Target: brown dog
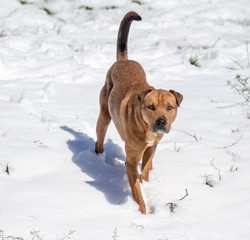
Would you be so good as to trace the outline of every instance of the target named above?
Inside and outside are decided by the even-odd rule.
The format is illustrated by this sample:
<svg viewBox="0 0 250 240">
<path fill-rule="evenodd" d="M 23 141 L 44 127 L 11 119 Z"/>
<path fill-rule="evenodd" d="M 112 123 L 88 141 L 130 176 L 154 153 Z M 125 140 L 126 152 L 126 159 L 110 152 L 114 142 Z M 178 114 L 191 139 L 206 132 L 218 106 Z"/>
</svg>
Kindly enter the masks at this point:
<svg viewBox="0 0 250 240">
<path fill-rule="evenodd" d="M 112 119 L 121 137 L 125 141 L 126 161 L 126 169 L 127 175 L 132 191 L 134 199 L 139 205 L 139 209 L 142 213 L 146 213 L 145 204 L 143 200 L 140 188 L 140 182 L 144 180 L 148 181 L 149 176 L 149 172 L 152 168 L 152 160 L 158 143 L 163 136 L 164 132 L 168 133 L 177 113 L 177 108 L 180 104 L 183 98 L 181 94 L 173 90 L 157 90 L 148 85 L 144 71 L 140 64 L 134 61 L 128 60 L 127 51 L 127 39 L 131 23 L 134 19 L 138 21 L 142 18 L 135 12 L 129 12 L 124 17 L 120 25 L 117 42 L 117 61 L 108 71 L 105 84 L 100 93 L 100 112 L 96 128 L 97 134 L 97 140 L 95 148 L 96 154 L 104 152 L 103 144 L 108 125 Z M 137 168 L 142 158 L 141 175 L 139 175 Z"/>
</svg>

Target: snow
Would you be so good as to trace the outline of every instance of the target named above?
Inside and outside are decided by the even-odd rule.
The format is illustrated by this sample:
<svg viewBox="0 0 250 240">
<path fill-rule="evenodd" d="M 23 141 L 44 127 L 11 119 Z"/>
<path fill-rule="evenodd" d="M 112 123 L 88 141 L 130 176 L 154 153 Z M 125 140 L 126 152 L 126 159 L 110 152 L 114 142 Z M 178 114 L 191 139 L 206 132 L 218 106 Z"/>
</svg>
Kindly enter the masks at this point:
<svg viewBox="0 0 250 240">
<path fill-rule="evenodd" d="M 167 0 L 144 0 L 142 6 L 127 0 L 118 1 L 48 0 L 31 0 L 22 5 L 18 0 L 0 1 L 0 148 L 0 231 L 0 238 L 11 236 L 33 239 L 29 232 L 35 231 L 42 240 L 66 239 L 113 239 L 224 240 L 248 240 L 250 236 L 250 160 L 249 147 L 250 142 L 249 103 L 226 84 L 232 81 L 238 74 L 245 78 L 250 77 L 249 55 L 250 49 L 250 2 L 246 0 L 224 0 L 220 1 L 208 0 Z M 124 145 L 112 123 L 108 129 L 104 154 L 98 157 L 94 152 L 94 143 L 96 139 L 95 127 L 99 111 L 99 92 L 104 82 L 107 70 L 114 63 L 116 55 L 116 37 L 121 18 L 130 10 L 137 11 L 142 17 L 142 22 L 132 22 L 129 38 L 129 58 L 140 62 L 146 71 L 148 82 L 156 88 L 174 89 L 183 94 L 184 98 L 171 132 L 162 139 L 155 155 L 149 182 L 141 183 L 148 214 L 142 215 L 132 198 L 124 167 L 125 160 Z M 201 67 L 197 68 L 189 63 L 190 56 L 197 57 Z M 50 10 L 53 14 L 49 15 L 42 8 Z M 212 188 L 204 183 L 211 180 Z M 175 206 L 172 213 L 169 204 Z M 87 5 L 93 10 L 85 10 Z"/>
</svg>

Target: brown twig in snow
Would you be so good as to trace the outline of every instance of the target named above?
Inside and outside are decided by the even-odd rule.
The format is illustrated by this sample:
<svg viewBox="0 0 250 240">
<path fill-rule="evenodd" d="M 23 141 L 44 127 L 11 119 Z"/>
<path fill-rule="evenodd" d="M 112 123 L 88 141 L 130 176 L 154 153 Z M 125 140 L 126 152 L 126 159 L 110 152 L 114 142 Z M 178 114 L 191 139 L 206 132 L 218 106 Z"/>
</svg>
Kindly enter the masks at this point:
<svg viewBox="0 0 250 240">
<path fill-rule="evenodd" d="M 180 201 L 184 199 L 188 196 L 188 191 L 189 190 L 185 189 L 186 194 L 184 194 L 186 195 L 179 199 L 179 201 Z"/>
<path fill-rule="evenodd" d="M 195 138 L 196 141 L 198 141 L 197 137 L 195 133 L 193 134 L 187 132 L 183 130 L 175 129 L 173 128 L 172 130 L 181 132 L 186 134 L 194 138 Z"/>
<path fill-rule="evenodd" d="M 242 139 L 243 135 L 243 133 L 240 138 L 235 142 L 228 146 L 220 147 L 216 147 L 220 149 L 225 149 L 231 147 L 236 144 Z"/>
</svg>

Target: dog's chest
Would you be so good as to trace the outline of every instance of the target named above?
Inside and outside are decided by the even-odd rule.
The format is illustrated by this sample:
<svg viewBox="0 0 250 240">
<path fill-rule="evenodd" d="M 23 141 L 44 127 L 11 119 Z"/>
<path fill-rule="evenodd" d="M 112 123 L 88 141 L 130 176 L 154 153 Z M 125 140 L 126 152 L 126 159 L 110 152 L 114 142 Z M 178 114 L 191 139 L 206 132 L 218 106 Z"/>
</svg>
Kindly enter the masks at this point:
<svg viewBox="0 0 250 240">
<path fill-rule="evenodd" d="M 157 133 L 153 133 L 151 132 L 147 134 L 146 137 L 146 141 L 145 141 L 148 147 L 150 147 L 154 145 L 157 145 L 159 141 L 160 141 L 163 136 L 163 133 L 159 132 Z"/>
<path fill-rule="evenodd" d="M 154 145 L 157 138 L 157 134 L 153 133 L 150 133 L 146 138 L 146 142 L 148 147 L 150 147 Z"/>
<path fill-rule="evenodd" d="M 156 140 L 146 140 L 146 142 L 149 147 L 154 145 L 155 141 Z"/>
</svg>

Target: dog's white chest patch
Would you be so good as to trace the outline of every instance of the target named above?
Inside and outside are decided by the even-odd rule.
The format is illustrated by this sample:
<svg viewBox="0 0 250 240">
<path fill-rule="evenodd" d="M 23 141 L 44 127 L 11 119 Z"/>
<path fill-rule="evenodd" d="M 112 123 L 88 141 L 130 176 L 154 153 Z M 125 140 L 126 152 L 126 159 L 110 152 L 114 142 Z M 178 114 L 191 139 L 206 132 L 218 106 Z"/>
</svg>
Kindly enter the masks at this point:
<svg viewBox="0 0 250 240">
<path fill-rule="evenodd" d="M 147 145 L 149 146 L 153 146 L 155 141 L 156 140 L 146 140 Z"/>
</svg>

